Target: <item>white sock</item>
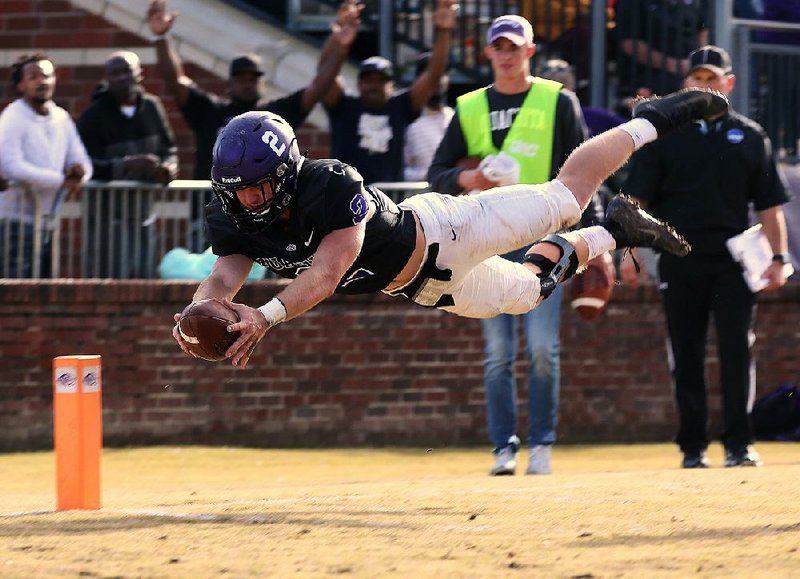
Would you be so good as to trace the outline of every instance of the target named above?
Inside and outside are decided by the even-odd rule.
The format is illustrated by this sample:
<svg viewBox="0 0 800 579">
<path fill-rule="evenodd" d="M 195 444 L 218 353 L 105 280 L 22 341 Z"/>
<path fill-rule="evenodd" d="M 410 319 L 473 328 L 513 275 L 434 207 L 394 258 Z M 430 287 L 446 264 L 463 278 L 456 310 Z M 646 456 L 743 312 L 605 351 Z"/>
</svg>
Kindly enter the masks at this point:
<svg viewBox="0 0 800 579">
<path fill-rule="evenodd" d="M 634 143 L 635 150 L 637 150 L 646 144 L 658 139 L 657 131 L 651 122 L 643 118 L 636 118 L 617 126 L 630 135 Z"/>
<path fill-rule="evenodd" d="M 603 226 L 592 226 L 583 228 L 573 231 L 586 242 L 588 249 L 588 261 L 606 252 L 616 249 L 616 242 L 609 232 Z"/>
</svg>

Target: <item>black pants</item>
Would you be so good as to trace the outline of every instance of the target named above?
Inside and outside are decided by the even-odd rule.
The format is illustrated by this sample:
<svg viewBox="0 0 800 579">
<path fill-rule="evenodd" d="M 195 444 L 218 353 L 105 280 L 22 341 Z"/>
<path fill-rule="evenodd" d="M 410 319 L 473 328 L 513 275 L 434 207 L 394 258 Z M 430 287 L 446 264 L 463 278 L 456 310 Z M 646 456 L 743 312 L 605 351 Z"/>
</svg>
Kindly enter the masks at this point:
<svg viewBox="0 0 800 579">
<path fill-rule="evenodd" d="M 683 452 L 703 450 L 708 446 L 708 409 L 704 368 L 709 318 L 713 314 L 716 330 L 724 414 L 724 428 L 721 439 L 726 448 L 735 448 L 752 443 L 752 431 L 749 418 L 755 386 L 753 361 L 751 355 L 754 338 L 753 327 L 756 297 L 746 285 L 739 265 L 726 255 L 712 256 L 692 255 L 682 258 L 664 254 L 660 260 L 659 269 L 662 285 L 662 294 L 672 353 L 672 370 L 680 424 L 676 441 Z"/>
</svg>

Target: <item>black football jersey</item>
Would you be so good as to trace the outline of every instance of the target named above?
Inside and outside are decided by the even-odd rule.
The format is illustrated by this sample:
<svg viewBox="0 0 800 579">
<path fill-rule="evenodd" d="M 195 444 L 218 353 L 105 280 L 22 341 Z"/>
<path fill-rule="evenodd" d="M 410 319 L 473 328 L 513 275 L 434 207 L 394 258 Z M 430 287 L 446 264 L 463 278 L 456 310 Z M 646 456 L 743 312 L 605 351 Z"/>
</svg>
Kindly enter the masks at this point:
<svg viewBox="0 0 800 579">
<path fill-rule="evenodd" d="M 310 266 L 322 238 L 333 231 L 353 226 L 366 218 L 370 204 L 376 208 L 374 214 L 367 224 L 364 242 L 358 258 L 339 283 L 336 293 L 360 294 L 376 292 L 386 287 L 404 267 L 413 252 L 416 238 L 416 224 L 410 211 L 400 209 L 390 198 L 374 187 L 365 187 L 361 175 L 352 167 L 336 160 L 306 160 L 302 164 L 296 185 L 296 191 L 290 205 L 290 216 L 288 222 L 275 222 L 262 232 L 251 234 L 241 232 L 224 212 L 218 200 L 214 199 L 206 208 L 206 232 L 214 253 L 219 256 L 238 254 L 245 255 L 282 277 L 291 279 Z"/>
</svg>

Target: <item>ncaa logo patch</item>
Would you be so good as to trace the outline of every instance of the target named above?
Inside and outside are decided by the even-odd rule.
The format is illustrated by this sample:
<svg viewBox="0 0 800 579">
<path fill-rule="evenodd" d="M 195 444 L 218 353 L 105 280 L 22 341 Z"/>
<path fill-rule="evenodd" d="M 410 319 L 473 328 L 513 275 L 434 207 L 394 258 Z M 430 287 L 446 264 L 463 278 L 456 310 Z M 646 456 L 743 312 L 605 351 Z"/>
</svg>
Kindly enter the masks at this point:
<svg viewBox="0 0 800 579">
<path fill-rule="evenodd" d="M 740 129 L 731 129 L 726 132 L 726 137 L 729 142 L 733 144 L 737 144 L 741 143 L 744 139 L 744 132 Z"/>
</svg>

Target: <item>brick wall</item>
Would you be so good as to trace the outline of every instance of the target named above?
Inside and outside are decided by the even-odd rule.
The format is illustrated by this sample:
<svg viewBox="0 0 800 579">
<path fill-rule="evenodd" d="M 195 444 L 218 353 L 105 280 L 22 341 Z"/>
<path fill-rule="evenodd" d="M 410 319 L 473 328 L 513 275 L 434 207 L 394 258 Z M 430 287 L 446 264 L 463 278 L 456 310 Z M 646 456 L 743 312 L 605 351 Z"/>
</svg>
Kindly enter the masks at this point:
<svg viewBox="0 0 800 579">
<path fill-rule="evenodd" d="M 0 449 L 45 448 L 52 446 L 52 358 L 61 354 L 100 354 L 103 358 L 105 444 L 198 443 L 282 446 L 415 444 L 429 446 L 486 443 L 482 371 L 482 340 L 479 322 L 423 308 L 385 296 L 337 296 L 304 316 L 275 328 L 260 345 L 247 370 L 196 360 L 183 354 L 171 338 L 172 315 L 188 302 L 197 284 L 189 282 L 59 280 L 51 281 L 0 280 Z M 670 440 L 675 423 L 661 309 L 655 289 L 616 288 L 612 305 L 598 321 L 584 322 L 567 309 L 562 324 L 562 383 L 559 433 L 561 442 Z M 756 343 L 759 394 L 780 384 L 798 380 L 797 348 L 800 323 L 800 287 L 796 284 L 762 298 L 759 306 Z M 264 303 L 282 283 L 265 281 L 245 285 L 238 299 L 249 304 Z M 707 363 L 712 389 L 716 394 L 717 364 Z M 713 421 L 719 423 L 718 395 L 713 397 Z M 525 400 L 525 381 L 519 379 L 519 398 Z M 524 434 L 525 403 L 519 407 Z M 523 377 L 526 363 L 519 361 L 518 370 Z"/>
<path fill-rule="evenodd" d="M 55 50 L 89 48 L 107 49 L 109 54 L 119 48 L 132 49 L 153 47 L 149 40 L 122 30 L 102 18 L 75 7 L 70 2 L 59 0 L 3 0 L 0 12 L 0 50 L 10 51 L 13 56 L 8 64 L 24 53 L 40 52 L 51 53 Z M 93 92 L 103 77 L 102 66 L 78 66 L 66 65 L 54 57 L 57 73 L 57 83 L 54 100 L 76 119 L 87 107 Z M 179 178 L 191 179 L 194 162 L 194 136 L 167 92 L 157 66 L 145 64 L 143 70 L 145 78 L 143 84 L 147 91 L 160 97 L 166 108 L 171 126 L 176 134 L 180 166 Z M 307 123 L 298 132 L 300 142 L 313 158 L 328 157 L 329 143 L 327 132 Z M 224 95 L 226 87 L 225 80 L 191 63 L 185 63 L 185 71 L 202 89 Z M 0 110 L 17 96 L 10 82 L 10 68 L 0 66 L 0 85 L 4 89 L 0 95 Z"/>
</svg>

